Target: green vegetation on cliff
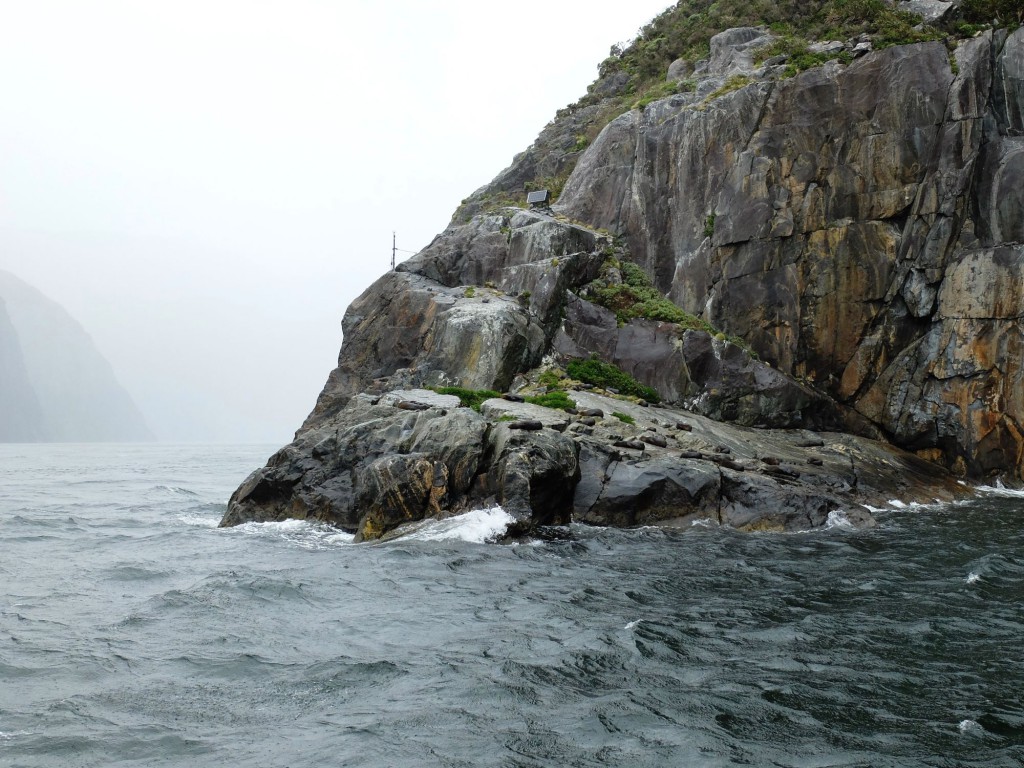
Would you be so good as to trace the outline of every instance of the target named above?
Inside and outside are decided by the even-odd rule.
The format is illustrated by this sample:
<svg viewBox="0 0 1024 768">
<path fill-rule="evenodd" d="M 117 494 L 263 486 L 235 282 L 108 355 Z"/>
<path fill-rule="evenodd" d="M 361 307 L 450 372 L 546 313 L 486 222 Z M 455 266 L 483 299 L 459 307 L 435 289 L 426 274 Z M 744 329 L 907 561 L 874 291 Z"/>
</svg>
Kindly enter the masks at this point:
<svg viewBox="0 0 1024 768">
<path fill-rule="evenodd" d="M 672 61 L 683 59 L 693 63 L 709 56 L 711 37 L 730 28 L 767 26 L 779 39 L 774 50 L 766 55 L 787 55 L 788 75 L 821 64 L 828 60 L 846 58 L 842 52 L 812 53 L 807 50 L 809 42 L 819 40 L 847 40 L 863 35 L 877 48 L 946 38 L 958 30 L 921 25 L 917 15 L 896 9 L 884 0 L 681 0 L 640 29 L 634 41 L 624 48 L 615 46 L 599 67 L 599 78 L 590 88 L 588 94 L 558 114 L 565 115 L 583 107 L 605 101 L 601 116 L 585 136 L 590 141 L 611 118 L 629 109 L 644 106 L 652 100 L 687 90 L 686 83 L 665 83 L 665 75 Z M 617 101 L 604 99 L 600 83 L 620 74 L 629 75 L 628 84 Z M 1019 0 L 966 0 L 977 5 L 1019 6 Z M 989 15 L 989 19 L 1011 15 L 1005 9 L 1001 14 Z"/>
<path fill-rule="evenodd" d="M 654 389 L 639 382 L 627 373 L 612 364 L 601 361 L 595 357 L 584 360 L 573 360 L 569 362 L 566 369 L 569 376 L 574 379 L 600 387 L 616 389 L 620 394 L 630 395 L 641 398 L 650 402 L 660 402 L 660 397 Z"/>
<path fill-rule="evenodd" d="M 491 390 L 472 390 L 460 387 L 450 387 L 432 387 L 431 389 L 440 394 L 457 396 L 460 400 L 460 404 L 464 407 L 468 407 L 478 412 L 482 403 L 486 400 L 494 398 L 500 398 L 501 394 Z"/>
<path fill-rule="evenodd" d="M 613 49 L 612 54 L 600 66 L 599 73 L 602 78 L 621 71 L 632 75 L 632 92 L 637 93 L 654 81 L 663 81 L 669 64 L 679 58 L 695 61 L 708 55 L 710 38 L 728 28 L 747 26 L 769 26 L 776 35 L 805 40 L 847 40 L 862 34 L 870 38 L 876 48 L 944 38 L 947 32 L 935 27 L 919 27 L 920 17 L 898 10 L 883 0 L 717 0 L 681 0 L 641 29 L 636 39 L 625 49 Z M 1019 6 L 1019 0 L 966 0 L 974 5 Z"/>
<path fill-rule="evenodd" d="M 488 389 L 474 390 L 459 387 L 451 386 L 447 387 L 432 387 L 431 389 L 440 394 L 458 396 L 461 406 L 470 408 L 480 413 L 482 403 L 486 400 L 503 397 L 500 393 Z M 562 410 L 575 407 L 575 402 L 571 400 L 563 389 L 558 388 L 541 395 L 524 397 L 526 402 L 544 407 Z"/>
<path fill-rule="evenodd" d="M 589 300 L 614 312 L 620 324 L 624 324 L 633 318 L 641 318 L 676 323 L 686 328 L 714 331 L 707 323 L 681 309 L 659 293 L 641 267 L 635 264 L 623 261 L 617 265 L 622 278 L 622 283 L 615 282 L 595 283 L 586 296 Z"/>
<path fill-rule="evenodd" d="M 537 396 L 529 396 L 525 398 L 526 402 L 544 407 L 562 410 L 576 407 L 576 402 L 570 399 L 564 390 L 556 389 Z"/>
<path fill-rule="evenodd" d="M 720 340 L 726 340 L 751 352 L 746 342 L 738 337 L 724 334 L 703 319 L 687 312 L 662 295 L 653 285 L 650 279 L 640 266 L 627 261 L 609 263 L 607 267 L 617 266 L 622 278 L 622 283 L 607 281 L 595 281 L 585 295 L 587 299 L 614 312 L 619 323 L 624 324 L 633 319 L 644 319 L 675 323 L 685 330 L 694 330 L 707 332 Z"/>
<path fill-rule="evenodd" d="M 961 7 L 961 12 L 966 23 L 978 25 L 986 25 L 993 22 L 1001 26 L 1018 26 L 1024 23 L 1024 4 L 1019 0 L 963 0 Z"/>
<path fill-rule="evenodd" d="M 760 62 L 776 56 L 786 56 L 786 64 L 785 77 L 790 77 L 800 72 L 823 64 L 832 60 L 838 60 L 844 63 L 852 62 L 852 55 L 846 51 L 811 51 L 806 40 L 788 35 L 784 35 L 778 38 L 771 44 L 761 49 L 758 58 Z"/>
</svg>

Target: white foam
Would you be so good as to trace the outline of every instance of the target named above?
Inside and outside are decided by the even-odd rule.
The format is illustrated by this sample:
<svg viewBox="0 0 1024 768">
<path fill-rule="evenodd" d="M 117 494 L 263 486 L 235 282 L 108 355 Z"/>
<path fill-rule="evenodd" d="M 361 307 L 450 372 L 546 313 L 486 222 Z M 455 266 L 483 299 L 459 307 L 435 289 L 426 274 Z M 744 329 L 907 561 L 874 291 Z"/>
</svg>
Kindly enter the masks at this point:
<svg viewBox="0 0 1024 768">
<path fill-rule="evenodd" d="M 965 734 L 971 732 L 979 732 L 983 730 L 979 723 L 970 719 L 964 719 L 957 725 L 960 732 Z"/>
<path fill-rule="evenodd" d="M 178 520 L 186 525 L 197 527 L 210 528 L 217 528 L 219 524 L 219 517 L 212 517 L 196 514 L 188 514 L 179 516 Z"/>
<path fill-rule="evenodd" d="M 860 505 L 873 514 L 896 510 L 923 510 L 948 504 L 940 499 L 935 499 L 933 504 L 924 504 L 917 502 L 907 502 L 897 499 L 892 499 L 887 501 L 885 507 L 876 507 L 869 504 L 862 504 Z"/>
<path fill-rule="evenodd" d="M 892 499 L 886 502 L 888 506 L 887 509 L 895 510 L 920 511 L 946 507 L 951 503 L 937 498 L 929 503 L 922 503 L 914 501 L 907 502 L 897 499 Z"/>
<path fill-rule="evenodd" d="M 463 514 L 440 520 L 432 521 L 402 538 L 424 541 L 459 540 L 474 543 L 485 543 L 493 541 L 504 534 L 514 518 L 498 505 L 484 509 L 472 510 Z"/>
<path fill-rule="evenodd" d="M 829 512 L 824 526 L 826 530 L 831 529 L 853 530 L 857 527 L 849 520 L 844 510 L 838 509 Z"/>
<path fill-rule="evenodd" d="M 334 531 L 323 536 L 322 541 L 327 544 L 333 545 L 352 544 L 355 538 L 355 534 L 351 534 L 341 531 Z"/>
<path fill-rule="evenodd" d="M 172 486 L 160 484 L 155 486 L 155 490 L 169 493 L 174 495 L 194 497 L 198 495 L 197 493 L 189 489 L 177 486 Z"/>
<path fill-rule="evenodd" d="M 323 549 L 327 547 L 352 544 L 354 534 L 345 533 L 323 523 L 303 520 L 289 519 L 289 520 L 269 522 L 250 522 L 230 528 L 224 529 L 226 532 L 252 536 L 279 538 L 306 549 Z"/>
<path fill-rule="evenodd" d="M 446 519 L 424 521 L 399 539 L 425 541 L 460 540 L 475 543 L 487 543 L 503 535 L 514 518 L 498 505 L 491 508 L 475 510 Z M 264 522 L 249 522 L 223 530 L 228 534 L 281 539 L 306 549 L 321 549 L 352 544 L 355 536 L 322 523 L 313 521 L 290 519 L 284 521 Z M 189 524 L 215 527 L 220 523 L 197 516 L 184 516 L 183 521 Z"/>
<path fill-rule="evenodd" d="M 995 486 L 979 486 L 975 489 L 979 492 L 1002 497 L 1015 498 L 1024 498 L 1024 489 L 1015 489 L 1005 487 L 998 479 Z"/>
<path fill-rule="evenodd" d="M 637 626 L 643 620 L 639 620 L 632 621 L 625 625 L 624 629 L 631 630 Z"/>
<path fill-rule="evenodd" d="M 981 580 L 981 575 L 975 572 L 970 572 L 965 579 L 966 584 L 973 584 Z"/>
<path fill-rule="evenodd" d="M 281 521 L 259 522 L 247 522 L 236 527 L 236 530 L 251 535 L 264 535 L 268 533 L 287 533 L 299 531 L 311 525 L 308 521 L 295 519 L 288 519 Z"/>
</svg>

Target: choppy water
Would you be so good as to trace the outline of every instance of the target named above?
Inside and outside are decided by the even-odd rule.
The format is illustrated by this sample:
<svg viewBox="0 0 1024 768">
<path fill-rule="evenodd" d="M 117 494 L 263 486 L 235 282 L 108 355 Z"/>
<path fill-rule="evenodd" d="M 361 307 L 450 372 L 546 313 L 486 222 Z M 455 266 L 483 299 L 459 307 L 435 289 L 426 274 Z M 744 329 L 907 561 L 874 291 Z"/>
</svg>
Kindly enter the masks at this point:
<svg viewBox="0 0 1024 768">
<path fill-rule="evenodd" d="M 11 766 L 882 766 L 1019 766 L 1024 756 L 1024 498 L 988 496 L 961 506 L 880 512 L 881 528 L 861 533 L 838 527 L 812 534 L 744 534 L 699 528 L 679 533 L 571 528 L 561 538 L 510 547 L 480 543 L 501 511 L 425 527 L 415 538 L 360 546 L 335 531 L 296 522 L 216 530 L 228 494 L 273 448 L 9 446 L 0 447 L 0 765 Z"/>
</svg>

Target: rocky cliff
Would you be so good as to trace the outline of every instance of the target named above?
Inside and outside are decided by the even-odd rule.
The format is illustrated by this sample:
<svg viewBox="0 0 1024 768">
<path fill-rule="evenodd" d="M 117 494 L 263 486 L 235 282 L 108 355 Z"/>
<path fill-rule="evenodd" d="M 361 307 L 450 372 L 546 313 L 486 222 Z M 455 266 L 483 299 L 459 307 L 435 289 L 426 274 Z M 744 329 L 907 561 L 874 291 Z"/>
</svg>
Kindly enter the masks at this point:
<svg viewBox="0 0 1024 768">
<path fill-rule="evenodd" d="M 890 439 L 973 478 L 995 473 L 1020 476 L 1022 464 L 1021 273 L 1024 233 L 1024 30 L 986 33 L 958 45 L 952 66 L 945 47 L 938 42 L 889 48 L 860 58 L 848 66 L 827 65 L 783 81 L 759 80 L 705 104 L 676 97 L 615 119 L 581 160 L 562 194 L 564 214 L 625 235 L 637 260 L 678 305 L 739 336 L 779 370 L 806 381 L 867 419 Z"/>
<path fill-rule="evenodd" d="M 96 348 L 88 334 L 63 308 L 11 273 L 0 271 L 0 442 L 72 442 L 143 441 L 154 439 L 131 397 L 119 384 L 109 363 Z"/>
<path fill-rule="evenodd" d="M 706 60 L 673 62 L 668 78 L 688 77 L 686 91 L 642 104 L 613 119 L 582 149 L 557 138 L 579 126 L 584 106 L 562 115 L 492 185 L 476 192 L 430 246 L 370 287 L 346 312 L 339 365 L 295 439 L 234 493 L 224 523 L 312 516 L 374 538 L 403 522 L 497 501 L 526 526 L 574 520 L 610 524 L 706 519 L 743 528 L 801 528 L 824 524 L 829 512 L 884 498 L 949 498 L 961 489 L 951 478 L 1020 480 L 1024 469 L 1022 346 L 1024 231 L 1024 31 L 988 30 L 958 42 L 924 42 L 875 50 L 865 39 L 817 43 L 849 54 L 794 75 L 784 55 L 761 59 L 774 40 L 766 28 L 737 28 L 715 35 Z M 545 168 L 571 169 L 556 204 L 548 211 L 507 206 L 508 190 Z M 474 411 L 421 387 L 512 391 Z M 573 359 L 611 365 L 650 395 L 640 397 L 573 367 Z M 563 391 L 574 414 L 515 401 Z"/>
</svg>

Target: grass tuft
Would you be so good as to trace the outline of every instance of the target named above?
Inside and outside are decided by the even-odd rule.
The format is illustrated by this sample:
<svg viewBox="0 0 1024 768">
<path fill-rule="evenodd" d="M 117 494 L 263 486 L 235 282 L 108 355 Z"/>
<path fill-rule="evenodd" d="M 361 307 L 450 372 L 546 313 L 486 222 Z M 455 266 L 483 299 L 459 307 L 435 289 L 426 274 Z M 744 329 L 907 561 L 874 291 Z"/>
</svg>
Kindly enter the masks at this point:
<svg viewBox="0 0 1024 768">
<path fill-rule="evenodd" d="M 482 402 L 489 399 L 502 397 L 500 393 L 490 390 L 485 389 L 479 390 L 472 390 L 460 387 L 450 387 L 433 387 L 430 389 L 440 394 L 457 396 L 460 400 L 460 404 L 464 407 L 468 407 L 479 413 Z"/>
<path fill-rule="evenodd" d="M 660 402 L 660 397 L 656 390 L 639 382 L 630 375 L 612 364 L 601 361 L 595 357 L 583 360 L 579 359 L 570 361 L 567 367 L 567 372 L 570 377 L 580 381 L 604 388 L 612 388 L 623 394 L 635 396 L 654 403 Z"/>
<path fill-rule="evenodd" d="M 576 407 L 575 401 L 571 400 L 564 390 L 554 390 L 542 395 L 526 397 L 526 402 L 544 407 L 563 410 Z"/>
</svg>

